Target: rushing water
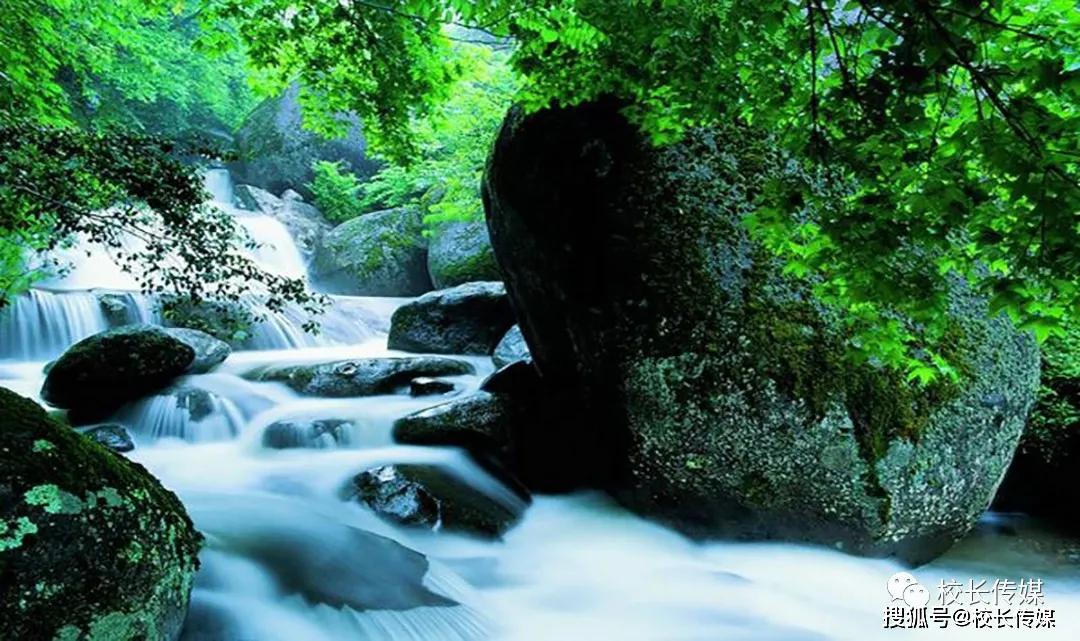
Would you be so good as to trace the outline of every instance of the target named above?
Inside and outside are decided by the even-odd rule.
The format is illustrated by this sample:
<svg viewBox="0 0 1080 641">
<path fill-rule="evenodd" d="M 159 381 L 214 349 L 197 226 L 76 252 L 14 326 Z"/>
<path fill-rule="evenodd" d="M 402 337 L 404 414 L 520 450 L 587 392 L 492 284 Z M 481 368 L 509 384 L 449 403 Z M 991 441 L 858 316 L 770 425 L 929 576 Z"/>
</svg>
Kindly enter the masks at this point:
<svg viewBox="0 0 1080 641">
<path fill-rule="evenodd" d="M 881 629 L 887 578 L 903 568 L 891 561 L 862 559 L 819 547 L 779 543 L 692 542 L 672 531 L 632 515 L 597 493 L 537 498 L 503 541 L 483 541 L 451 533 L 405 529 L 387 524 L 357 502 L 342 500 L 340 490 L 355 473 L 385 463 L 424 462 L 440 466 L 495 500 L 511 505 L 521 500 L 454 449 L 394 445 L 389 433 L 394 419 L 437 402 L 402 394 L 352 399 L 303 398 L 281 384 L 248 382 L 241 374 L 262 365 L 388 355 L 384 340 L 389 316 L 400 300 L 346 299 L 332 322 L 350 327 L 318 341 L 295 338 L 264 342 L 260 349 L 237 351 L 214 373 L 182 378 L 170 389 L 128 405 L 113 417 L 131 429 L 138 448 L 130 454 L 179 494 L 207 541 L 183 641 L 326 641 L 349 640 L 424 641 L 584 641 L 588 640 L 667 641 L 940 638 L 1080 639 L 1080 544 L 1050 534 L 1025 517 L 988 514 L 973 534 L 937 562 L 912 571 L 926 587 L 948 579 L 1043 578 L 1047 605 L 1057 610 L 1055 630 L 934 629 L 919 631 Z M 96 292 L 32 291 L 0 321 L 0 384 L 36 398 L 45 362 L 76 340 L 109 326 Z M 346 437 L 321 449 L 272 449 L 263 446 L 263 433 L 276 421 L 322 418 L 345 419 L 352 424 Z M 469 358 L 477 375 L 454 377 L 460 394 L 469 393 L 492 368 L 489 358 Z M 137 295 L 123 291 L 137 320 L 156 320 Z M 219 197 L 227 197 L 227 183 L 214 186 Z M 288 262 L 289 250 L 275 255 Z"/>
</svg>

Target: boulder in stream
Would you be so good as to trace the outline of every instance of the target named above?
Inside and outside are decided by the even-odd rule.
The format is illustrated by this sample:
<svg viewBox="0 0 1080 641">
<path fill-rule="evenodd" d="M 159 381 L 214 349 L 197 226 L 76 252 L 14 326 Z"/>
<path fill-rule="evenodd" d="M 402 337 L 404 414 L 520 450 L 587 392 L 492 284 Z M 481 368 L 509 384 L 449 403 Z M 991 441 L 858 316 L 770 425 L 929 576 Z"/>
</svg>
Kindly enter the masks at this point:
<svg viewBox="0 0 1080 641">
<path fill-rule="evenodd" d="M 424 396 L 445 394 L 454 391 L 455 386 L 452 382 L 444 380 L 425 377 L 419 377 L 410 381 L 409 388 L 410 395 L 415 396 Z"/>
<path fill-rule="evenodd" d="M 262 367 L 248 372 L 244 377 L 250 380 L 282 382 L 302 395 L 329 397 L 351 397 L 394 393 L 407 387 L 413 378 L 472 374 L 475 370 L 472 365 L 464 361 L 442 357 L 388 357 L 358 359 L 317 364 Z"/>
<path fill-rule="evenodd" d="M 203 331 L 185 328 L 168 328 L 164 330 L 171 336 L 183 342 L 193 349 L 195 353 L 195 357 L 186 373 L 193 374 L 207 373 L 226 360 L 231 353 L 231 347 L 225 342 Z"/>
<path fill-rule="evenodd" d="M 392 316 L 388 344 L 389 348 L 406 351 L 447 354 L 473 354 L 490 355 L 498 342 L 514 323 L 514 314 L 501 282 L 471 282 L 451 288 L 428 293 L 398 308 Z"/>
<path fill-rule="evenodd" d="M 274 422 L 265 429 L 262 440 L 263 446 L 272 449 L 289 449 L 298 448 L 323 449 L 348 446 L 351 441 L 352 430 L 356 428 L 356 422 L 342 419 L 321 419 L 305 420 L 295 419 Z"/>
<path fill-rule="evenodd" d="M 176 639 L 184 622 L 202 540 L 176 496 L 161 486 L 146 470 L 50 418 L 33 402 L 0 387 L 0 614 L 5 639 L 106 639 L 114 641 Z"/>
<path fill-rule="evenodd" d="M 520 325 L 515 324 L 506 333 L 496 346 L 492 356 L 493 362 L 498 369 L 520 360 L 531 360 L 531 355 L 527 344 L 521 331 Z"/>
<path fill-rule="evenodd" d="M 434 288 L 443 289 L 470 282 L 500 280 L 501 276 L 491 247 L 486 222 L 482 219 L 472 221 L 458 221 L 441 224 L 434 228 L 429 242 L 427 265 Z"/>
<path fill-rule="evenodd" d="M 52 406 L 69 410 L 85 418 L 106 416 L 126 402 L 139 398 L 164 387 L 188 371 L 196 358 L 196 350 L 164 329 L 148 325 L 132 325 L 113 329 L 91 336 L 73 345 L 50 367 L 41 391 L 42 398 Z"/>
<path fill-rule="evenodd" d="M 337 294 L 375 296 L 415 296 L 433 289 L 427 271 L 427 240 L 423 235 L 422 217 L 419 209 L 406 207 L 364 214 L 338 225 L 322 237 L 313 266 L 313 279 L 327 291 Z"/>
<path fill-rule="evenodd" d="M 500 501 L 472 487 L 454 474 L 435 466 L 427 465 L 389 465 L 368 470 L 357 475 L 345 492 L 371 508 L 381 517 L 396 523 L 433 529 L 438 528 L 494 538 L 500 537 L 519 520 L 526 504 L 520 500 Z"/>
<path fill-rule="evenodd" d="M 493 147 L 482 188 L 492 241 L 513 305 L 544 380 L 563 389 L 581 417 L 572 433 L 600 466 L 607 459 L 613 476 L 605 483 L 624 504 L 699 536 L 811 541 L 856 553 L 899 557 L 916 562 L 932 559 L 966 533 L 986 508 L 1011 458 L 1038 385 L 1039 365 L 1035 342 L 956 284 L 949 296 L 947 356 L 965 372 L 963 382 L 940 381 L 923 389 L 908 383 L 900 372 L 846 359 L 844 326 L 749 235 L 743 217 L 756 208 L 752 198 L 767 180 L 805 182 L 808 178 L 762 134 L 739 128 L 689 131 L 683 141 L 657 148 L 623 117 L 618 102 L 608 100 L 528 114 L 512 109 Z"/>
<path fill-rule="evenodd" d="M 88 427 L 81 431 L 83 435 L 116 452 L 123 453 L 131 451 L 135 449 L 135 444 L 129 432 L 123 425 L 112 423 Z"/>
</svg>

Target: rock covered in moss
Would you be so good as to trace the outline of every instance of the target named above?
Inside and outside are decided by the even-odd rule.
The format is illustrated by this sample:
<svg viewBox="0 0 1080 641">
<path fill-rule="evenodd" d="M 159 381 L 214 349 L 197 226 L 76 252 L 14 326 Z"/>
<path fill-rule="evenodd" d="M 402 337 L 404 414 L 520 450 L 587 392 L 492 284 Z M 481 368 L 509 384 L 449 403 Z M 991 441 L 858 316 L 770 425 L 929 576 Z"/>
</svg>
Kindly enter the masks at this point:
<svg viewBox="0 0 1080 641">
<path fill-rule="evenodd" d="M 392 316 L 388 344 L 389 348 L 406 351 L 451 354 L 473 354 L 490 355 L 500 339 L 514 323 L 514 314 L 501 282 L 472 282 L 447 289 L 430 292 L 398 308 Z"/>
<path fill-rule="evenodd" d="M 141 467 L 51 419 L 34 403 L 0 387 L 0 614 L 4 637 L 22 641 L 69 640 L 97 641 L 160 640 L 176 638 L 184 621 L 201 541 L 180 501 Z"/>
<path fill-rule="evenodd" d="M 344 162 L 347 169 L 362 178 L 372 175 L 379 165 L 366 157 L 366 145 L 359 120 L 355 114 L 342 115 L 348 122 L 350 128 L 343 139 L 325 139 L 305 128 L 300 103 L 300 86 L 294 83 L 280 96 L 269 98 L 255 108 L 235 133 L 235 142 L 239 158 L 230 164 L 229 168 L 237 182 L 251 184 L 278 194 L 290 189 L 299 191 L 310 198 L 309 184 L 313 178 L 312 164 L 316 161 Z"/>
<path fill-rule="evenodd" d="M 943 348 L 969 376 L 959 386 L 944 381 L 918 390 L 895 372 L 847 360 L 843 324 L 830 316 L 749 237 L 742 218 L 754 208 L 752 195 L 768 180 L 808 180 L 762 136 L 740 129 L 690 132 L 682 142 L 659 148 L 649 144 L 609 101 L 527 115 L 512 110 L 494 145 L 482 189 L 493 245 L 522 328 L 534 341 L 533 357 L 545 379 L 563 386 L 582 410 L 582 428 L 596 433 L 594 458 L 609 457 L 616 474 L 608 483 L 623 502 L 698 535 L 810 540 L 860 553 L 900 556 L 917 561 L 933 557 L 965 533 L 987 506 L 1015 448 L 1038 381 L 1038 357 L 1033 341 L 1001 318 L 990 319 L 985 305 L 956 289 L 948 317 L 952 330 Z"/>
<path fill-rule="evenodd" d="M 277 366 L 258 368 L 244 375 L 250 380 L 283 382 L 299 394 L 327 397 L 350 397 L 394 393 L 407 387 L 413 378 L 427 376 L 445 376 L 470 374 L 475 371 L 471 364 L 464 361 L 441 357 L 390 357 L 359 359 L 307 365 Z"/>
<path fill-rule="evenodd" d="M 469 282 L 501 280 L 501 276 L 491 247 L 486 223 L 481 219 L 473 221 L 458 221 L 441 224 L 433 228 L 428 250 L 428 269 L 434 288 L 442 289 Z"/>
<path fill-rule="evenodd" d="M 132 325 L 109 330 L 89 337 L 75 344 L 53 363 L 48 372 L 41 391 L 42 398 L 55 407 L 71 410 L 83 416 L 98 417 L 106 415 L 128 401 L 139 398 L 164 387 L 187 371 L 195 360 L 196 352 L 191 346 L 159 327 L 147 325 Z"/>
<path fill-rule="evenodd" d="M 995 499 L 994 506 L 998 510 L 1023 512 L 1039 516 L 1064 526 L 1075 532 L 1080 532 L 1080 513 L 1062 506 L 1075 505 L 1080 498 L 1080 371 L 1080 330 L 1070 327 L 1064 336 L 1050 338 L 1042 345 L 1043 363 L 1041 385 L 1037 400 L 1011 465 Z"/>
<path fill-rule="evenodd" d="M 515 324 L 505 334 L 496 346 L 492 355 L 493 363 L 498 369 L 520 360 L 532 360 L 528 346 L 521 331 L 520 325 Z"/>
<path fill-rule="evenodd" d="M 334 228 L 323 236 L 316 254 L 313 273 L 316 281 L 329 292 L 348 295 L 390 296 L 415 296 L 433 289 L 427 270 L 427 240 L 423 235 L 423 226 L 420 211 L 414 208 L 399 208 L 370 213 L 351 219 Z"/>
<path fill-rule="evenodd" d="M 355 477 L 345 492 L 371 508 L 381 517 L 399 524 L 463 532 L 492 538 L 499 537 L 519 520 L 527 504 L 522 498 L 508 491 L 496 498 L 478 490 L 448 471 L 432 465 L 388 465 L 365 471 Z"/>
</svg>

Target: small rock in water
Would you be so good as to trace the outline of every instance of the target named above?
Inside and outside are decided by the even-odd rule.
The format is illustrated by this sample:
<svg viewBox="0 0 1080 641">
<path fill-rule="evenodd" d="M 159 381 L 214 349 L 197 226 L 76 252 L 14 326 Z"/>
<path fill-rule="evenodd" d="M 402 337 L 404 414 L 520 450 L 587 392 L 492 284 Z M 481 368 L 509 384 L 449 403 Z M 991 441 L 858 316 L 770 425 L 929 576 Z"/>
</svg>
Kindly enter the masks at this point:
<svg viewBox="0 0 1080 641">
<path fill-rule="evenodd" d="M 105 425 L 94 426 L 82 431 L 83 435 L 114 451 L 123 453 L 131 451 L 135 449 L 135 444 L 130 434 L 124 426 L 117 424 L 103 424 Z"/>
<path fill-rule="evenodd" d="M 420 396 L 444 394 L 452 391 L 456 388 L 452 382 L 425 377 L 419 377 L 414 379 L 410 383 L 410 394 L 413 396 Z"/>
<path fill-rule="evenodd" d="M 471 374 L 475 371 L 471 364 L 464 361 L 442 357 L 396 357 L 392 358 L 369 358 L 309 365 L 300 365 L 281 367 L 259 368 L 244 375 L 249 380 L 283 382 L 299 394 L 338 398 L 393 393 L 406 386 L 415 378 L 426 377 Z"/>
<path fill-rule="evenodd" d="M 195 351 L 195 358 L 188 369 L 188 373 L 195 374 L 207 373 L 225 360 L 231 353 L 231 347 L 226 343 L 205 332 L 187 328 L 166 328 L 166 333 L 189 346 Z"/>
<path fill-rule="evenodd" d="M 389 465 L 371 469 L 356 475 L 346 492 L 371 508 L 381 517 L 400 524 L 430 528 L 442 528 L 498 539 L 522 516 L 526 502 L 518 500 L 513 506 L 497 500 L 473 488 L 457 477 L 437 467 L 428 465 Z"/>
<path fill-rule="evenodd" d="M 297 420 L 278 421 L 267 427 L 263 435 L 262 443 L 264 447 L 275 449 L 310 448 L 320 449 L 347 446 L 350 441 L 350 430 L 357 426 L 351 421 L 336 419 L 320 419 L 311 421 Z"/>
</svg>

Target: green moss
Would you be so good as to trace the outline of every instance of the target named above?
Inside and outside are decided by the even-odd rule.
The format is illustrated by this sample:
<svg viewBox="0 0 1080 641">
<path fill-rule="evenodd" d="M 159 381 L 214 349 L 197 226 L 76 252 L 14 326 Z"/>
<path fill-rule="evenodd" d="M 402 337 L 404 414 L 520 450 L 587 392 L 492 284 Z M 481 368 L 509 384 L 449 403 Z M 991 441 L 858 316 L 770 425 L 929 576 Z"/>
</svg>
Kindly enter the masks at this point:
<svg viewBox="0 0 1080 641">
<path fill-rule="evenodd" d="M 144 469 L 51 419 L 35 404 L 0 387 L 0 486 L 13 490 L 0 500 L 0 617 L 7 625 L 5 633 L 20 639 L 92 639 L 116 641 L 160 638 L 177 630 L 195 572 L 201 540 L 176 497 L 162 487 Z M 55 445 L 48 457 L 22 455 L 40 439 Z"/>
<path fill-rule="evenodd" d="M 36 439 L 33 444 L 33 452 L 38 453 L 43 453 L 51 451 L 55 449 L 55 448 L 50 441 L 43 439 Z"/>
</svg>

